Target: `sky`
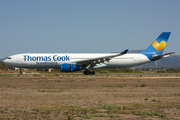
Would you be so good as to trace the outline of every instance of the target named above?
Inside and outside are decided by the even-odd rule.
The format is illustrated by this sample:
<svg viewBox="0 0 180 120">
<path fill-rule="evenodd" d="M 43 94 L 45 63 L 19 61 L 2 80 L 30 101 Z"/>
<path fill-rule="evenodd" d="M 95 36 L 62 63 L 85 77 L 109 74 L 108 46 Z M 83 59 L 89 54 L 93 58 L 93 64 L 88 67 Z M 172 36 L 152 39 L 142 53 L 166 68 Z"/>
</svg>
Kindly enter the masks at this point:
<svg viewBox="0 0 180 120">
<path fill-rule="evenodd" d="M 0 0 L 0 59 L 14 54 L 23 53 L 89 53 L 97 53 L 120 52 L 124 51 L 125 49 L 134 50 L 144 50 L 163 32 L 171 32 L 171 34 L 167 45 L 164 51 L 165 53 L 172 52 L 176 52 L 176 54 L 180 54 L 180 0 Z"/>
</svg>

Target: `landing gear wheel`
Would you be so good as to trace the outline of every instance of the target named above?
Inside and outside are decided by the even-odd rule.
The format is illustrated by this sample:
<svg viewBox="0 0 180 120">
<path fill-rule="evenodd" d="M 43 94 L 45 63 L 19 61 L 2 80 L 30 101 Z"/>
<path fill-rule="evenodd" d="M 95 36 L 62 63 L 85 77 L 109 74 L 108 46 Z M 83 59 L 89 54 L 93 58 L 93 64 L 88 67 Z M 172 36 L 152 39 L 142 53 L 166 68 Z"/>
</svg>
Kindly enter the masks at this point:
<svg viewBox="0 0 180 120">
<path fill-rule="evenodd" d="M 87 75 L 87 71 L 84 71 L 84 74 Z"/>
<path fill-rule="evenodd" d="M 90 73 L 93 75 L 95 75 L 95 72 L 93 71 Z"/>
<path fill-rule="evenodd" d="M 86 75 L 90 75 L 91 73 L 91 71 L 86 71 L 88 70 L 84 71 L 85 76 Z"/>
<path fill-rule="evenodd" d="M 95 72 L 93 71 L 85 70 L 84 73 L 86 75 L 95 75 Z"/>
</svg>

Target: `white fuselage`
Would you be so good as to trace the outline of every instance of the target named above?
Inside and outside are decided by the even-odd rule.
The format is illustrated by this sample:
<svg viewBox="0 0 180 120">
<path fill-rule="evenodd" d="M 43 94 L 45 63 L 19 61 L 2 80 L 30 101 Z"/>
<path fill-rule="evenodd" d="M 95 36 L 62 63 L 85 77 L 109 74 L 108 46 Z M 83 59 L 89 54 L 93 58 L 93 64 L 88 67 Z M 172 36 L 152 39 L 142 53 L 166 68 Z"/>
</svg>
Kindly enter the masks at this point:
<svg viewBox="0 0 180 120">
<path fill-rule="evenodd" d="M 61 64 L 76 64 L 77 61 L 79 61 L 91 59 L 104 56 L 115 55 L 111 53 L 70 53 L 61 53 L 63 54 L 57 53 L 37 53 L 31 54 L 33 53 L 28 53 L 26 54 L 18 54 L 10 56 L 9 56 L 7 60 L 6 58 L 3 62 L 8 65 L 21 68 L 60 68 Z M 130 67 L 140 65 L 146 63 L 151 62 L 145 55 L 137 53 L 138 54 L 126 54 L 121 56 L 115 57 L 108 61 L 100 64 L 103 64 L 102 67 L 99 65 L 100 67 L 96 67 L 98 68 L 106 67 L 107 68 L 111 68 Z"/>
</svg>

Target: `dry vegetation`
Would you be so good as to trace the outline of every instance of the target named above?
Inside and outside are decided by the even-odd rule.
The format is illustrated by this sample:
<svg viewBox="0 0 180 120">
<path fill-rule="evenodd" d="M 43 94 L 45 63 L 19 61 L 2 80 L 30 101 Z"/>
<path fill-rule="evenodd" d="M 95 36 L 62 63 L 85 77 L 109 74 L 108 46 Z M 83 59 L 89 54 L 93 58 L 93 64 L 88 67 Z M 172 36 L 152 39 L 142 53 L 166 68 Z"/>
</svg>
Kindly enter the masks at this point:
<svg viewBox="0 0 180 120">
<path fill-rule="evenodd" d="M 21 76 L 4 76 L 0 75 L 0 119 L 9 119 L 30 120 L 34 119 L 61 120 L 82 120 L 86 119 L 97 120 L 116 120 L 135 119 L 160 120 L 162 119 L 167 120 L 171 120 L 180 119 L 180 77 L 178 76 L 170 77 L 166 76 L 160 77 L 132 77 L 110 76 L 78 76 L 74 75 L 68 76 Z"/>
</svg>

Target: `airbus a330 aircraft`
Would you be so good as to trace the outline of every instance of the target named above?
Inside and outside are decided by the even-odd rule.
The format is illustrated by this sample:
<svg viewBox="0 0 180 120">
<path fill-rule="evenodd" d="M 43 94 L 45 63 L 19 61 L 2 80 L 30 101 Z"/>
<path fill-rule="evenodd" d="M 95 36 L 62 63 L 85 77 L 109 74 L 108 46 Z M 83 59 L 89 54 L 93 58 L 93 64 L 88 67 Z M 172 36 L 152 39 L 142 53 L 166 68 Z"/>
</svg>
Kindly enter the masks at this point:
<svg viewBox="0 0 180 120">
<path fill-rule="evenodd" d="M 169 55 L 175 53 L 175 52 L 170 53 L 162 54 L 167 43 L 168 39 L 170 35 L 170 32 L 163 32 L 147 49 L 142 52 L 135 54 L 129 53 L 127 54 L 128 50 L 126 50 L 121 53 L 80 53 L 32 53 L 18 54 L 10 56 L 4 59 L 3 62 L 4 63 L 10 66 L 16 67 L 20 68 L 20 74 L 22 74 L 21 69 L 22 68 L 60 68 L 62 72 L 71 72 L 80 71 L 81 69 L 85 69 L 84 74 L 86 75 L 90 75 L 90 74 L 94 75 L 96 73 L 93 71 L 91 71 L 91 69 L 102 68 L 111 68 L 130 67 L 135 66 L 151 62 L 162 58 L 169 57 Z"/>
</svg>

